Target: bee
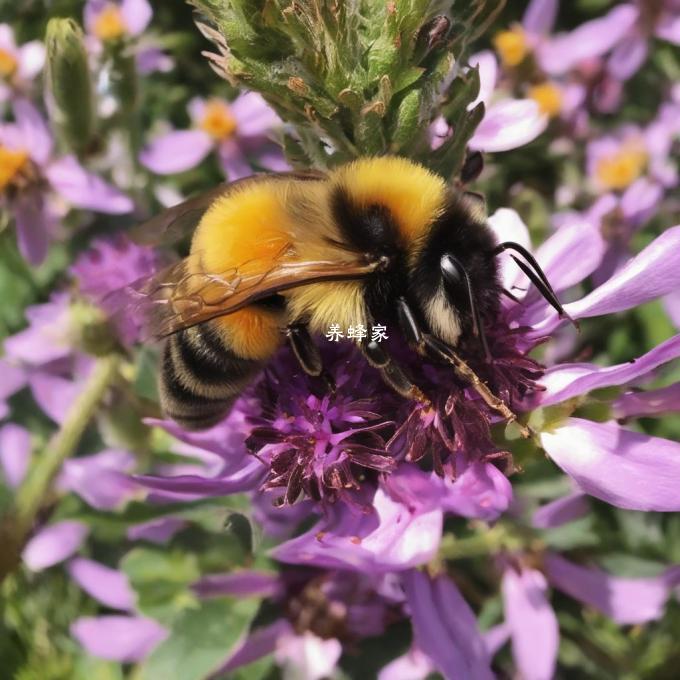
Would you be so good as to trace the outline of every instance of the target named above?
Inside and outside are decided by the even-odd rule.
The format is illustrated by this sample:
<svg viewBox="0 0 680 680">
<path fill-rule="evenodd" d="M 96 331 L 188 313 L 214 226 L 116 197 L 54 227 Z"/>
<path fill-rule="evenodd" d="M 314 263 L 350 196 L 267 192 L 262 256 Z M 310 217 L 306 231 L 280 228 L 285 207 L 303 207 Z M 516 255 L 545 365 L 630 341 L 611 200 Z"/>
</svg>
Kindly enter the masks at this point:
<svg viewBox="0 0 680 680">
<path fill-rule="evenodd" d="M 499 314 L 502 290 L 496 257 L 503 250 L 513 250 L 524 259 L 513 258 L 561 316 L 565 313 L 539 265 L 527 251 L 514 242 L 498 243 L 487 223 L 482 197 L 452 186 L 423 166 L 398 156 L 362 158 L 324 173 L 317 172 L 256 175 L 216 189 L 164 212 L 139 229 L 142 235 L 183 233 L 193 228 L 189 256 L 144 282 L 139 290 L 147 308 L 151 335 L 164 340 L 158 381 L 162 412 L 189 431 L 215 426 L 286 339 L 305 373 L 332 381 L 326 372 L 314 336 L 322 335 L 330 325 L 371 327 L 377 321 L 399 331 L 408 344 L 423 356 L 446 361 L 506 420 L 516 420 L 514 415 L 455 351 L 461 337 L 473 333 L 488 354 L 483 322 Z M 429 403 L 426 396 L 384 344 L 368 336 L 357 341 L 360 351 L 391 388 L 408 399 Z"/>
</svg>

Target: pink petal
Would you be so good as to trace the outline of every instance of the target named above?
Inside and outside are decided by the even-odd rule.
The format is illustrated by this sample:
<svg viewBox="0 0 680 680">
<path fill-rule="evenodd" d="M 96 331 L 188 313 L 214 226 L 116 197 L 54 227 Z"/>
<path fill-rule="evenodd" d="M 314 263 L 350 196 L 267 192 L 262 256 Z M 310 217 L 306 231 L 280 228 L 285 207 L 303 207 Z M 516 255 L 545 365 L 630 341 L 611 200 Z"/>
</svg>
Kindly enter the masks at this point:
<svg viewBox="0 0 680 680">
<path fill-rule="evenodd" d="M 491 105 L 469 143 L 470 149 L 488 152 L 494 152 L 507 151 L 525 145 L 537 138 L 547 128 L 549 118 L 541 113 L 537 103 L 530 99 L 508 99 Z"/>
<path fill-rule="evenodd" d="M 5 481 L 12 488 L 17 488 L 24 478 L 28 469 L 31 458 L 31 444 L 30 433 L 25 428 L 13 423 L 8 423 L 0 428 L 0 464 Z"/>
<path fill-rule="evenodd" d="M 130 35 L 135 36 L 140 34 L 146 29 L 152 18 L 152 9 L 147 0 L 122 0 L 120 5 L 122 17 Z"/>
<path fill-rule="evenodd" d="M 298 678 L 306 680 L 323 680 L 333 675 L 338 661 L 342 653 L 342 646 L 336 638 L 322 639 L 308 630 L 301 634 L 292 633 L 279 638 L 274 655 L 278 665 L 283 667 L 283 678 Z"/>
<path fill-rule="evenodd" d="M 39 41 L 32 41 L 22 45 L 19 51 L 19 60 L 18 73 L 20 78 L 26 80 L 32 80 L 43 68 L 45 61 L 45 46 Z"/>
<path fill-rule="evenodd" d="M 469 63 L 471 67 L 477 66 L 479 70 L 480 86 L 480 91 L 478 97 L 472 103 L 467 106 L 469 111 L 479 103 L 483 101 L 486 105 L 491 100 L 497 81 L 498 64 L 494 53 L 490 50 L 485 50 L 469 57 Z"/>
<path fill-rule="evenodd" d="M 483 632 L 482 635 L 485 649 L 490 659 L 492 659 L 505 644 L 510 637 L 510 629 L 507 623 L 503 622 Z"/>
<path fill-rule="evenodd" d="M 68 558 L 79 549 L 89 530 L 85 524 L 77 521 L 65 520 L 40 529 L 29 541 L 23 551 L 22 558 L 30 570 L 37 571 L 50 567 Z"/>
<path fill-rule="evenodd" d="M 440 542 L 443 518 L 441 509 L 431 509 L 417 512 L 391 499 L 385 491 L 378 489 L 373 499 L 373 512 L 363 513 L 358 509 L 341 504 L 332 505 L 326 516 L 309 531 L 274 548 L 271 553 L 274 558 L 287 563 L 312 565 L 322 567 L 381 572 L 407 568 L 427 562 L 434 557 Z"/>
<path fill-rule="evenodd" d="M 25 195 L 18 198 L 12 205 L 16 226 L 18 246 L 22 255 L 29 264 L 38 265 L 42 263 L 46 257 L 54 225 L 54 218 L 45 205 L 44 198 L 36 191 L 30 191 Z"/>
<path fill-rule="evenodd" d="M 581 567 L 553 553 L 545 556 L 544 563 L 548 579 L 552 585 L 577 600 L 593 607 L 620 624 L 642 624 L 662 617 L 666 600 L 669 594 L 669 587 L 665 578 L 620 578 L 612 576 L 599 569 Z"/>
<path fill-rule="evenodd" d="M 24 387 L 26 383 L 26 372 L 21 368 L 9 363 L 3 359 L 0 359 L 0 401 L 1 401 L 11 396 Z"/>
<path fill-rule="evenodd" d="M 422 653 L 418 648 L 414 647 L 402 656 L 398 657 L 381 669 L 378 674 L 377 680 L 425 680 L 434 670 L 432 664 L 426 655 Z"/>
<path fill-rule="evenodd" d="M 53 141 L 44 117 L 32 103 L 25 99 L 20 99 L 13 102 L 13 108 L 16 124 L 22 134 L 26 148 L 32 159 L 40 166 L 44 165 L 48 160 L 52 151 Z"/>
<path fill-rule="evenodd" d="M 62 489 L 74 492 L 94 508 L 109 510 L 116 508 L 132 497 L 138 489 L 138 485 L 129 478 L 128 473 L 135 467 L 135 458 L 130 452 L 119 450 L 106 450 L 97 454 L 72 458 L 65 462 L 59 480 L 59 484 Z"/>
<path fill-rule="evenodd" d="M 587 515 L 590 510 L 590 505 L 585 494 L 578 492 L 575 492 L 550 502 L 542 506 L 533 514 L 532 521 L 532 526 L 541 529 L 546 529 L 561 526 L 569 522 Z"/>
<path fill-rule="evenodd" d="M 83 617 L 76 620 L 71 627 L 71 633 L 85 649 L 91 655 L 105 659 L 127 663 L 139 661 L 143 659 L 162 641 L 167 637 L 168 632 L 154 620 L 140 617 L 111 615 L 96 617 Z"/>
<path fill-rule="evenodd" d="M 226 176 L 229 181 L 234 181 L 254 174 L 252 167 L 236 140 L 232 139 L 228 139 L 221 143 L 218 148 L 218 155 L 220 163 Z"/>
<path fill-rule="evenodd" d="M 672 292 L 680 288 L 680 225 L 668 229 L 604 283 L 582 299 L 564 306 L 568 314 L 577 319 L 613 313 L 629 309 Z M 534 325 L 532 335 L 540 336 L 551 332 L 559 323 L 556 313 L 549 311 L 543 321 Z"/>
<path fill-rule="evenodd" d="M 43 412 L 58 424 L 63 424 L 76 398 L 82 390 L 82 385 L 62 377 L 42 372 L 32 374 L 28 381 L 34 398 Z"/>
<path fill-rule="evenodd" d="M 622 41 L 613 51 L 608 61 L 609 70 L 614 77 L 619 80 L 624 81 L 633 76 L 640 68 L 647 57 L 648 53 L 648 47 L 646 38 L 638 32 L 634 32 L 627 38 Z"/>
<path fill-rule="evenodd" d="M 178 518 L 168 518 L 162 518 L 129 527 L 127 531 L 127 536 L 130 540 L 135 541 L 142 540 L 158 544 L 166 544 L 175 534 L 186 526 L 187 522 Z"/>
<path fill-rule="evenodd" d="M 271 129 L 281 124 L 281 120 L 259 93 L 249 92 L 239 96 L 231 105 L 231 110 L 237 122 L 237 136 L 242 137 L 249 137 L 266 136 Z"/>
<path fill-rule="evenodd" d="M 531 241 L 528 229 L 517 212 L 507 208 L 501 208 L 488 218 L 488 224 L 496 235 L 499 242 L 513 241 L 531 250 Z M 522 273 L 506 252 L 496 258 L 500 264 L 501 280 L 504 287 L 510 290 Z"/>
<path fill-rule="evenodd" d="M 464 678 L 468 680 L 492 680 L 493 676 L 489 666 L 489 659 L 473 613 L 454 584 L 446 576 L 431 580 L 423 573 L 412 570 L 405 573 L 402 578 L 410 610 L 415 643 L 429 658 L 438 671 L 447 678 Z"/>
<path fill-rule="evenodd" d="M 550 74 L 557 75 L 565 73 L 581 62 L 604 54 L 614 47 L 630 29 L 638 18 L 638 10 L 631 5 L 618 5 L 605 16 L 584 23 L 569 33 L 559 35 L 541 46 L 538 52 L 539 64 Z"/>
<path fill-rule="evenodd" d="M 662 16 L 660 20 L 658 21 L 655 32 L 657 37 L 672 43 L 675 45 L 680 45 L 680 16 L 677 11 L 677 7 L 675 7 L 676 12 L 674 16 L 670 11 Z"/>
<path fill-rule="evenodd" d="M 576 418 L 568 418 L 565 423 L 551 432 L 543 432 L 541 436 L 542 444 L 546 452 L 555 463 L 576 482 L 583 491 L 615 506 L 627 509 L 664 512 L 680 510 L 680 443 L 627 430 L 614 423 L 598 423 Z"/>
<path fill-rule="evenodd" d="M 527 33 L 537 35 L 550 33 L 553 29 L 559 7 L 558 0 L 530 0 L 522 19 L 522 26 Z"/>
<path fill-rule="evenodd" d="M 523 680 L 550 680 L 553 676 L 556 664 L 559 641 L 559 630 L 556 616 L 547 598 L 547 584 L 544 576 L 540 572 L 530 569 L 523 569 L 519 574 L 511 567 L 504 571 L 502 582 L 502 592 L 506 621 L 511 630 L 512 648 L 514 658 Z"/>
<path fill-rule="evenodd" d="M 46 170 L 46 176 L 57 192 L 78 208 L 110 214 L 123 214 L 132 211 L 134 207 L 132 200 L 122 192 L 96 175 L 86 170 L 82 167 L 74 156 L 67 156 L 53 162 Z"/>
<path fill-rule="evenodd" d="M 92 597 L 108 607 L 121 610 L 131 610 L 135 601 L 135 594 L 131 587 L 125 574 L 94 561 L 84 558 L 74 558 L 67 567 L 71 578 Z"/>
<path fill-rule="evenodd" d="M 649 374 L 659 366 L 680 357 L 680 335 L 676 335 L 659 345 L 643 356 L 626 363 L 608 367 L 603 367 L 592 364 L 563 364 L 547 370 L 540 382 L 546 389 L 541 394 L 541 405 L 550 405 L 593 390 L 632 382 Z"/>
<path fill-rule="evenodd" d="M 630 392 L 622 395 L 612 403 L 612 413 L 615 418 L 657 417 L 680 413 L 680 381 L 667 387 L 654 390 L 639 392 Z"/>
<path fill-rule="evenodd" d="M 200 130 L 183 130 L 170 132 L 154 139 L 140 152 L 140 162 L 146 167 L 157 174 L 164 175 L 182 172 L 198 166 L 213 148 L 213 142 L 208 134 Z"/>
<path fill-rule="evenodd" d="M 294 635 L 291 624 L 285 619 L 279 619 L 275 622 L 257 629 L 249 634 L 245 640 L 241 642 L 225 664 L 221 667 L 216 675 L 220 676 L 253 662 L 275 651 L 280 640 L 288 638 Z"/>
</svg>

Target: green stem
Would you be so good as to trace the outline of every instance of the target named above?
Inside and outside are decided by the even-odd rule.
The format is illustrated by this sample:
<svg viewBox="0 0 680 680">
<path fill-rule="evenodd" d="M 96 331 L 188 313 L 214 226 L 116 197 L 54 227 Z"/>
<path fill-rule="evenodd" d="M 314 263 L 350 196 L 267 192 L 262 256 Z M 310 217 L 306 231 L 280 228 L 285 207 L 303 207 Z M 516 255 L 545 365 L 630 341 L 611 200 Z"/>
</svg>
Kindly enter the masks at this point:
<svg viewBox="0 0 680 680">
<path fill-rule="evenodd" d="M 120 360 L 119 356 L 111 354 L 98 360 L 83 390 L 71 408 L 62 426 L 49 443 L 46 451 L 37 459 L 25 481 L 19 489 L 15 501 L 15 529 L 22 538 L 28 533 L 55 477 L 66 459 L 74 452 L 100 401 L 116 375 Z"/>
</svg>

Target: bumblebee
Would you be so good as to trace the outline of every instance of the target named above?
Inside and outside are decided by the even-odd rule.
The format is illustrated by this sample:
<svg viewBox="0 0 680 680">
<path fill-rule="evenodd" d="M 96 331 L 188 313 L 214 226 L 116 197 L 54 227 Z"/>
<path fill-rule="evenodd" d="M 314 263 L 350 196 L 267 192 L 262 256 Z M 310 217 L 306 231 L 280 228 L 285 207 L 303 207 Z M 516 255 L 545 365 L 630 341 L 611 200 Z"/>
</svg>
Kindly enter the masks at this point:
<svg viewBox="0 0 680 680">
<path fill-rule="evenodd" d="M 474 373 L 455 350 L 462 335 L 474 334 L 488 354 L 484 326 L 498 316 L 502 291 L 496 257 L 503 250 L 513 249 L 525 259 L 515 261 L 560 314 L 564 313 L 548 281 L 531 255 L 516 243 L 498 243 L 487 223 L 481 197 L 450 186 L 423 166 L 400 157 L 363 158 L 324 173 L 317 172 L 258 175 L 224 186 L 170 209 L 142 227 L 142 234 L 177 233 L 194 228 L 189 256 L 144 283 L 141 289 L 148 308 L 151 334 L 164 339 L 158 389 L 164 414 L 188 430 L 205 429 L 217 423 L 285 340 L 289 342 L 303 370 L 311 376 L 326 376 L 314 335 L 324 334 L 330 325 L 371 327 L 377 322 L 399 332 L 413 349 L 426 357 L 449 362 L 504 419 L 515 420 L 515 416 Z M 405 397 L 427 403 L 426 396 L 383 344 L 366 337 L 357 342 L 360 350 L 393 389 Z"/>
</svg>

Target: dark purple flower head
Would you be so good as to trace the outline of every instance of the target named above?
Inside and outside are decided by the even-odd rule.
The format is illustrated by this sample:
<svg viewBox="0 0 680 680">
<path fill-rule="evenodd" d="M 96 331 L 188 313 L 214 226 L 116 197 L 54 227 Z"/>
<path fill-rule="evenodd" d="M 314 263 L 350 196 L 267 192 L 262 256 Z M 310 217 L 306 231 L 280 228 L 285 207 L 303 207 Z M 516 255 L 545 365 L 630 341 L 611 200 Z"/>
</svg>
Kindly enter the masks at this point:
<svg viewBox="0 0 680 680">
<path fill-rule="evenodd" d="M 80 291 L 86 298 L 103 309 L 109 315 L 120 337 L 125 341 L 137 339 L 143 320 L 135 317 L 131 310 L 126 309 L 126 315 L 118 314 L 119 309 L 118 294 L 127 286 L 142 278 L 151 275 L 159 266 L 159 257 L 152 248 L 136 244 L 121 234 L 113 238 L 96 240 L 89 249 L 81 255 L 71 267 L 71 272 L 77 279 Z"/>
<path fill-rule="evenodd" d="M 251 419 L 254 426 L 247 441 L 248 449 L 268 464 L 271 470 L 263 489 L 280 489 L 284 492 L 279 503 L 294 503 L 303 491 L 311 498 L 332 502 L 358 489 L 361 482 L 374 471 L 388 473 L 397 463 L 386 451 L 386 443 L 393 425 L 385 416 L 384 401 L 392 399 L 375 374 L 353 356 L 353 352 L 344 350 L 332 358 L 331 369 L 336 383 L 335 390 L 329 392 L 326 384 L 313 384 L 293 362 L 289 352 L 283 352 L 267 371 L 255 390 L 261 414 Z"/>
</svg>

